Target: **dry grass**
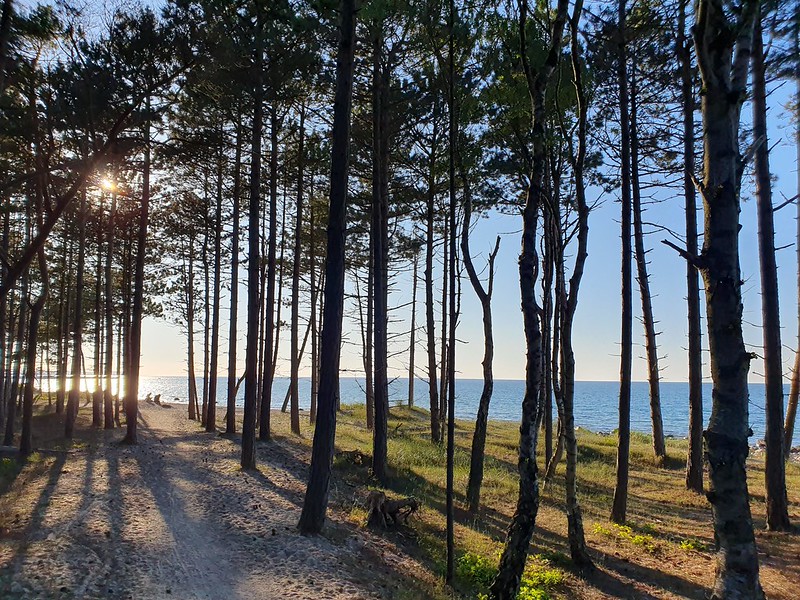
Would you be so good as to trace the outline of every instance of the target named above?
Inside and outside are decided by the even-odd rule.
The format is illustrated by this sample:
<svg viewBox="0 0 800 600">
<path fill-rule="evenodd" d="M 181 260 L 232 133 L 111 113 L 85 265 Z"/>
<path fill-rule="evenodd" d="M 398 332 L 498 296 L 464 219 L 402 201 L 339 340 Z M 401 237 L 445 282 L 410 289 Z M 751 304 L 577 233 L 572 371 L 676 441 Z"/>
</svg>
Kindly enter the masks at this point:
<svg viewBox="0 0 800 600">
<path fill-rule="evenodd" d="M 565 581 L 550 596 L 569 598 L 703 598 L 713 581 L 715 565 L 710 507 L 705 498 L 684 489 L 686 440 L 667 440 L 668 458 L 664 467 L 655 466 L 649 436 L 634 433 L 631 445 L 631 476 L 627 527 L 620 528 L 608 522 L 614 485 L 615 437 L 579 430 L 579 494 L 584 514 L 586 537 L 599 569 L 586 577 L 570 570 L 563 503 L 563 462 L 551 484 L 544 488 L 531 553 L 565 569 Z M 440 575 L 444 570 L 444 523 L 445 449 L 430 442 L 427 411 L 393 406 L 389 423 L 389 462 L 393 472 L 387 491 L 399 495 L 415 495 L 424 506 L 413 533 L 403 532 L 408 539 L 403 546 Z M 460 553 L 469 552 L 491 557 L 497 556 L 516 500 L 518 481 L 516 473 L 518 424 L 507 422 L 489 423 L 481 512 L 477 515 L 466 514 L 464 493 L 468 476 L 472 423 L 458 421 L 456 428 L 455 484 L 457 513 L 456 542 Z M 768 598 L 794 600 L 800 596 L 800 536 L 764 531 L 764 457 L 751 456 L 748 467 L 753 516 L 761 559 L 761 580 Z M 336 474 L 357 489 L 368 486 L 372 435 L 365 427 L 364 407 L 348 406 L 340 413 L 337 431 Z M 800 524 L 800 465 L 789 464 L 787 470 L 791 522 Z M 332 494 L 345 510 L 349 502 L 355 521 L 363 517 L 355 501 L 359 494 L 351 489 L 344 494 Z M 462 581 L 461 592 L 474 598 L 474 592 Z M 303 444 L 310 444 L 311 430 L 306 429 Z"/>
</svg>

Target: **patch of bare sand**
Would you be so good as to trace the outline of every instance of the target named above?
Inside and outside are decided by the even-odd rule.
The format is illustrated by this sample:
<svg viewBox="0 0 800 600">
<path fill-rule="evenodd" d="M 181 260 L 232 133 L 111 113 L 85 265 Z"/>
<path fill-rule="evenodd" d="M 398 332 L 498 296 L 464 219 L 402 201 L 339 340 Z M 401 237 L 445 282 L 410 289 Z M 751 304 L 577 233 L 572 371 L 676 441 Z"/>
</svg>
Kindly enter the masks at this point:
<svg viewBox="0 0 800 600">
<path fill-rule="evenodd" d="M 97 443 L 28 466 L 0 502 L 0 599 L 75 598 L 222 600 L 424 598 L 429 596 L 418 582 L 430 578 L 420 565 L 391 544 L 332 515 L 324 536 L 306 537 L 296 533 L 307 467 L 301 450 L 278 441 L 259 445 L 259 472 L 240 471 L 238 441 L 200 431 L 197 424 L 186 420 L 182 410 L 146 405 L 141 406 L 140 439 L 136 447 L 117 444 L 121 431 L 96 432 Z"/>
</svg>

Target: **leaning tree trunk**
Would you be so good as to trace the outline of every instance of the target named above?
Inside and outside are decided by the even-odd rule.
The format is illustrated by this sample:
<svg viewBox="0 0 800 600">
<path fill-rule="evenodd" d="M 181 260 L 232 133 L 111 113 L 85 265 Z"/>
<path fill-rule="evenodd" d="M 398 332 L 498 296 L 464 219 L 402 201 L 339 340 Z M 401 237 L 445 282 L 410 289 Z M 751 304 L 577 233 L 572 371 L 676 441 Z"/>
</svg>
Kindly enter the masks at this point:
<svg viewBox="0 0 800 600">
<path fill-rule="evenodd" d="M 752 357 L 745 347 L 742 330 L 742 282 L 738 243 L 740 203 L 739 194 L 742 173 L 738 135 L 741 107 L 746 95 L 747 74 L 758 2 L 746 0 L 733 12 L 728 4 L 719 0 L 699 0 L 694 35 L 704 93 L 702 99 L 704 157 L 704 173 L 701 188 L 704 197 L 705 225 L 703 252 L 699 258 L 683 253 L 699 267 L 705 284 L 706 310 L 713 386 L 711 418 L 704 436 L 710 483 L 707 497 L 711 503 L 717 551 L 716 578 L 711 598 L 715 600 L 760 600 L 764 598 L 758 575 L 758 557 L 750 509 L 746 474 L 749 428 L 747 375 Z M 736 15 L 736 23 L 729 22 L 729 15 Z"/>
<path fill-rule="evenodd" d="M 655 325 L 647 264 L 647 253 L 644 242 L 644 231 L 642 217 L 642 207 L 639 174 L 639 149 L 638 126 L 638 92 L 635 74 L 635 58 L 634 69 L 631 78 L 631 96 L 630 127 L 632 200 L 635 258 L 637 269 L 637 276 L 642 306 L 642 321 L 645 332 L 645 347 L 647 359 L 653 449 L 656 462 L 659 466 L 663 465 L 666 458 L 666 452 L 660 394 L 660 380 Z"/>
<path fill-rule="evenodd" d="M 470 253 L 469 241 L 472 207 L 471 192 L 465 171 L 462 164 L 461 172 L 464 188 L 464 209 L 461 239 L 461 252 L 463 262 L 473 289 L 481 304 L 484 339 L 484 353 L 482 362 L 483 372 L 483 383 L 471 446 L 470 465 L 466 496 L 469 510 L 474 513 L 478 511 L 480 504 L 480 492 L 483 476 L 485 456 L 485 445 L 489 407 L 493 390 L 493 363 L 494 347 L 491 306 L 494 278 L 494 264 L 500 244 L 500 236 L 497 236 L 495 246 L 488 259 L 488 277 L 487 286 L 485 290 L 479 278 Z"/>
<path fill-rule="evenodd" d="M 773 211 L 767 135 L 766 69 L 760 13 L 755 20 L 752 65 L 753 96 L 753 135 L 756 146 L 754 158 L 758 223 L 759 257 L 761 281 L 765 382 L 765 414 L 766 427 L 765 436 L 766 448 L 765 465 L 766 519 L 767 529 L 777 531 L 790 530 L 783 445 L 783 382 L 777 269 L 775 252 Z"/>
<path fill-rule="evenodd" d="M 703 440 L 702 353 L 699 283 L 699 277 L 696 267 L 687 262 L 686 271 L 687 289 L 688 345 L 689 419 L 689 432 L 685 482 L 686 488 L 699 493 L 703 493 Z M 686 38 L 686 16 L 688 0 L 681 0 L 678 16 L 677 54 L 680 64 L 681 96 L 683 115 L 683 186 L 684 190 L 687 252 L 693 255 L 697 254 L 697 223 L 695 186 L 693 181 L 695 162 L 695 130 L 694 123 L 695 101 L 691 55 L 691 40 Z"/>
<path fill-rule="evenodd" d="M 622 305 L 621 314 L 621 348 L 618 437 L 616 467 L 616 479 L 610 520 L 623 524 L 626 520 L 629 473 L 631 377 L 632 359 L 632 294 L 631 251 L 631 193 L 630 170 L 630 146 L 626 44 L 625 38 L 626 0 L 618 0 L 618 79 L 620 114 L 621 146 L 621 243 L 622 247 L 621 288 Z"/>
<path fill-rule="evenodd" d="M 527 351 L 525 393 L 522 405 L 518 467 L 520 482 L 517 505 L 509 527 L 496 578 L 490 587 L 490 597 L 496 600 L 512 600 L 516 598 L 527 557 L 529 543 L 532 536 L 539 505 L 539 485 L 536 453 L 541 409 L 538 405 L 539 390 L 542 371 L 542 343 L 535 288 L 537 258 L 536 235 L 538 213 L 543 203 L 543 190 L 545 174 L 545 96 L 549 82 L 558 62 L 563 42 L 563 32 L 567 16 L 568 0 L 559 0 L 552 26 L 549 50 L 541 70 L 534 75 L 527 60 L 526 26 L 527 18 L 527 0 L 520 0 L 519 22 L 520 52 L 531 99 L 533 118 L 531 137 L 533 145 L 531 175 L 523 215 L 522 248 L 519 263 L 521 302 Z"/>
<path fill-rule="evenodd" d="M 318 418 L 314 436 L 308 485 L 298 526 L 303 534 L 318 534 L 322 530 L 326 514 L 335 438 L 337 401 L 339 392 L 338 378 L 344 299 L 346 215 L 349 160 L 356 15 L 355 0 L 340 0 L 341 27 L 336 64 L 336 88 L 333 113 L 331 176 L 327 246 L 325 272 L 324 309 L 318 399 Z"/>
</svg>

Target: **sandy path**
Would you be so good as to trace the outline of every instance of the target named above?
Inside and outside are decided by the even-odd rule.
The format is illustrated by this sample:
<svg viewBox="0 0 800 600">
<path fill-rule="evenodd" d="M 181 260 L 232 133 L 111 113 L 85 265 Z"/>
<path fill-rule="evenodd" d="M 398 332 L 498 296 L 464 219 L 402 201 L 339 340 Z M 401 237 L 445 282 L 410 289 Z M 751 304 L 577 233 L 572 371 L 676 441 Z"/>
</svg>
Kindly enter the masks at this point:
<svg viewBox="0 0 800 600">
<path fill-rule="evenodd" d="M 379 558 L 387 552 L 383 541 L 347 524 L 332 523 L 324 537 L 308 538 L 295 533 L 304 487 L 305 466 L 295 448 L 277 441 L 259 448 L 260 472 L 249 474 L 238 470 L 239 446 L 233 441 L 200 431 L 178 409 L 143 406 L 139 446 L 125 447 L 112 442 L 120 437 L 119 430 L 102 434 L 104 442 L 45 460 L 38 475 L 24 471 L 0 504 L 8 517 L 0 536 L 0 598 L 244 599 L 354 599 L 412 597 L 395 570 L 398 557 Z"/>
</svg>

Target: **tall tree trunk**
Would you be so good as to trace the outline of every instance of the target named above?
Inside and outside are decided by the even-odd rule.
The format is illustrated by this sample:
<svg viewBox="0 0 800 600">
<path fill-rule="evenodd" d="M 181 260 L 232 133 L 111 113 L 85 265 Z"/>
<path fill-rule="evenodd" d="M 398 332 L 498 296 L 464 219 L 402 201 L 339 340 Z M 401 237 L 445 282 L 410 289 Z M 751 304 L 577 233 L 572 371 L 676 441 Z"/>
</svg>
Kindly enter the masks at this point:
<svg viewBox="0 0 800 600">
<path fill-rule="evenodd" d="M 783 419 L 784 415 L 779 302 L 777 269 L 775 253 L 775 238 L 767 129 L 767 112 L 766 69 L 761 22 L 763 17 L 759 14 L 755 18 L 752 61 L 753 101 L 753 134 L 755 147 L 754 160 L 758 225 L 759 257 L 761 278 L 762 330 L 764 348 L 766 447 L 765 465 L 766 519 L 767 529 L 774 531 L 785 531 L 790 529 L 783 444 Z"/>
<path fill-rule="evenodd" d="M 242 432 L 242 445 L 241 466 L 245 469 L 256 469 L 256 444 L 257 408 L 259 325 L 260 300 L 259 295 L 259 265 L 260 259 L 259 226 L 261 175 L 261 153 L 263 122 L 263 40 L 264 16 L 259 4 L 257 4 L 254 62 L 254 100 L 252 134 L 250 183 L 248 217 L 248 285 L 247 326 L 245 358 L 245 393 Z"/>
<path fill-rule="evenodd" d="M 426 331 L 427 343 L 429 394 L 431 428 L 431 435 L 432 441 L 438 443 L 442 438 L 439 414 L 439 393 L 437 379 L 436 334 L 435 336 L 433 263 L 434 253 L 434 222 L 436 191 L 435 183 L 436 146 L 438 142 L 438 125 L 436 100 L 434 99 L 432 126 L 432 138 L 429 160 L 428 195 L 426 209 L 425 282 Z"/>
<path fill-rule="evenodd" d="M 0 95 L 4 94 L 6 79 L 5 75 L 7 63 L 8 44 L 11 32 L 11 26 L 13 18 L 13 0 L 4 0 L 3 4 L 2 13 L 0 17 Z"/>
<path fill-rule="evenodd" d="M 229 323 L 228 372 L 227 378 L 226 434 L 233 434 L 236 430 L 236 405 L 237 383 L 236 369 L 237 359 L 237 330 L 239 271 L 240 212 L 242 146 L 242 125 L 240 112 L 236 132 L 236 145 L 234 163 L 234 178 L 232 208 L 232 218 L 233 226 L 231 246 L 231 269 L 230 273 L 231 281 Z"/>
<path fill-rule="evenodd" d="M 373 41 L 373 131 L 372 219 L 371 230 L 373 251 L 372 256 L 374 279 L 374 414 L 372 473 L 383 484 L 387 477 L 388 377 L 387 373 L 388 351 L 387 327 L 388 323 L 388 213 L 388 201 L 385 178 L 389 175 L 385 172 L 384 155 L 389 152 L 386 146 L 388 132 L 384 130 L 389 121 L 384 116 L 389 107 L 385 104 L 388 94 L 385 89 L 388 84 L 388 64 L 381 65 L 383 45 L 382 23 L 376 23 Z"/>
<path fill-rule="evenodd" d="M 317 298 L 315 252 L 315 228 L 314 197 L 314 173 L 311 175 L 311 188 L 309 196 L 309 263 L 311 298 L 311 305 L 309 325 L 312 345 L 311 354 L 310 399 L 310 408 L 309 419 L 312 424 L 316 423 L 317 407 L 317 315 Z"/>
<path fill-rule="evenodd" d="M 209 393 L 206 426 L 206 432 L 217 432 L 216 413 L 219 353 L 220 338 L 219 334 L 221 301 L 221 261 L 222 227 L 223 172 L 223 163 L 224 155 L 220 147 L 218 163 L 215 216 L 214 214 L 214 243 L 213 302 L 211 332 L 211 351 L 209 373 Z"/>
<path fill-rule="evenodd" d="M 204 311 L 203 330 L 203 385 L 201 419 L 201 425 L 206 428 L 208 424 L 209 390 L 210 337 L 211 327 L 211 280 L 209 253 L 209 218 L 208 209 L 209 201 L 207 192 L 208 188 L 208 178 L 206 173 L 205 197 L 204 233 L 201 257 L 203 270 L 203 282 L 204 286 L 203 307 Z"/>
<path fill-rule="evenodd" d="M 758 558 L 750 510 L 745 466 L 749 448 L 748 388 L 747 375 L 752 357 L 746 350 L 742 332 L 742 281 L 738 250 L 741 168 L 738 136 L 741 106 L 746 94 L 747 75 L 753 37 L 753 25 L 758 5 L 755 0 L 746 0 L 733 14 L 721 0 L 699 0 L 694 35 L 704 92 L 702 102 L 704 153 L 704 175 L 702 184 L 705 212 L 705 231 L 703 251 L 699 259 L 689 257 L 701 270 L 705 285 L 706 309 L 713 387 L 711 416 L 705 434 L 705 453 L 709 467 L 709 491 L 707 496 L 711 504 L 717 550 L 717 571 L 711 600 L 761 600 L 764 596 L 758 577 Z M 736 15 L 736 24 L 729 22 L 729 14 Z"/>
<path fill-rule="evenodd" d="M 440 360 L 439 367 L 440 371 L 439 404 L 439 413 L 440 427 L 443 432 L 446 428 L 447 412 L 447 369 L 448 359 L 447 359 L 449 347 L 447 336 L 448 330 L 447 324 L 448 314 L 448 308 L 449 262 L 449 243 L 450 239 L 449 224 L 449 220 L 445 217 L 443 220 L 443 244 L 442 277 L 441 316 L 441 337 Z"/>
<path fill-rule="evenodd" d="M 262 388 L 261 393 L 259 439 L 264 440 L 270 439 L 270 426 L 272 387 L 274 376 L 272 358 L 275 345 L 275 307 L 277 220 L 278 134 L 278 121 L 277 108 L 273 103 L 270 112 L 270 196 L 269 219 L 269 233 L 267 253 L 267 270 L 265 319 L 264 326 L 265 340 Z"/>
<path fill-rule="evenodd" d="M 110 212 L 107 230 L 105 274 L 105 326 L 106 330 L 105 341 L 105 388 L 103 392 L 104 416 L 104 429 L 114 429 L 113 400 L 113 393 L 112 389 L 113 379 L 113 354 L 114 350 L 113 339 L 114 316 L 113 279 L 113 263 L 114 241 L 116 210 L 116 192 L 112 190 Z"/>
<path fill-rule="evenodd" d="M 413 408 L 415 399 L 414 394 L 415 372 L 416 331 L 416 303 L 418 279 L 419 252 L 415 247 L 414 252 L 412 270 L 412 291 L 411 314 L 410 336 L 409 347 L 409 362 L 407 403 L 409 408 Z"/>
<path fill-rule="evenodd" d="M 374 252 L 374 237 L 371 233 L 369 243 L 369 255 L 367 279 L 367 291 L 366 322 L 364 362 L 365 376 L 366 425 L 368 430 L 373 430 L 375 421 L 374 413 L 375 407 L 374 364 L 374 326 L 375 266 L 373 258 Z"/>
<path fill-rule="evenodd" d="M 195 367 L 194 334 L 195 304 L 194 306 L 194 266 L 193 253 L 191 248 L 186 249 L 187 270 L 186 287 L 185 292 L 186 296 L 187 316 L 187 358 L 188 376 L 189 420 L 195 420 L 198 418 L 198 397 Z"/>
<path fill-rule="evenodd" d="M 583 76 L 585 65 L 582 59 L 579 35 L 579 23 L 582 11 L 583 1 L 577 0 L 570 21 L 570 50 L 577 107 L 578 127 L 578 145 L 576 154 L 570 153 L 574 176 L 577 211 L 577 250 L 568 292 L 565 290 L 563 249 L 558 255 L 556 297 L 559 308 L 558 325 L 560 329 L 559 340 L 562 358 L 560 399 L 561 409 L 561 426 L 563 433 L 563 444 L 566 451 L 565 494 L 570 552 L 573 563 L 579 567 L 592 568 L 593 564 L 588 552 L 585 538 L 581 507 L 578 500 L 577 478 L 578 449 L 574 421 L 575 362 L 572 340 L 572 330 L 579 297 L 579 292 L 588 253 L 588 222 L 590 210 L 586 199 L 584 174 L 587 143 L 588 104 L 585 91 Z"/>
<path fill-rule="evenodd" d="M 293 433 L 300 434 L 299 402 L 299 370 L 301 358 L 301 353 L 299 349 L 299 302 L 302 250 L 303 203 L 304 163 L 305 115 L 305 105 L 300 105 L 298 153 L 297 193 L 292 283 L 291 330 L 291 377 L 290 382 L 291 404 L 291 428 Z"/>
<path fill-rule="evenodd" d="M 87 206 L 86 190 L 84 189 L 81 194 L 80 206 L 78 214 L 78 252 L 75 294 L 75 303 L 73 317 L 73 342 L 71 374 L 71 385 L 67 403 L 65 423 L 65 437 L 70 440 L 73 434 L 75 420 L 77 416 L 80 396 L 80 375 L 83 321 L 83 299 L 84 277 L 86 216 Z"/>
<path fill-rule="evenodd" d="M 660 379 L 655 325 L 647 264 L 647 250 L 645 250 L 639 170 L 638 103 L 638 94 L 634 56 L 630 87 L 631 107 L 630 116 L 631 170 L 632 200 L 634 239 L 634 252 L 637 269 L 637 276 L 642 306 L 642 319 L 645 335 L 645 347 L 647 359 L 653 449 L 656 462 L 659 466 L 663 465 L 666 458 L 666 452 L 660 394 Z"/>
<path fill-rule="evenodd" d="M 143 315 L 144 289 L 144 271 L 146 255 L 147 232 L 149 216 L 150 186 L 151 155 L 150 144 L 150 126 L 149 121 L 144 124 L 144 158 L 141 203 L 137 236 L 137 253 L 136 257 L 129 347 L 130 351 L 130 369 L 128 375 L 125 379 L 126 387 L 125 401 L 126 423 L 126 434 L 123 443 L 132 444 L 137 444 L 138 399 L 141 350 L 141 330 Z M 150 115 L 150 97 L 145 100 L 146 115 Z"/>
<path fill-rule="evenodd" d="M 703 493 L 703 448 L 702 346 L 701 331 L 699 282 L 699 275 L 695 266 L 687 262 L 686 268 L 687 290 L 688 349 L 689 413 L 689 432 L 685 482 L 686 488 L 699 493 Z M 697 214 L 695 186 L 693 181 L 695 161 L 695 135 L 694 114 L 696 109 L 691 55 L 691 40 L 686 38 L 686 14 L 689 0 L 681 0 L 678 16 L 677 54 L 680 63 L 681 97 L 683 116 L 683 183 L 685 203 L 686 238 L 686 251 L 692 255 L 697 255 Z"/>
<path fill-rule="evenodd" d="M 339 393 L 338 376 L 344 300 L 346 213 L 350 144 L 350 136 L 355 38 L 356 9 L 354 0 L 341 0 L 339 13 L 342 18 L 336 65 L 336 88 L 333 113 L 331 176 L 327 249 L 326 253 L 324 307 L 318 399 L 318 421 L 315 429 L 308 485 L 298 526 L 302 534 L 318 534 L 322 529 L 326 514 L 335 438 L 337 397 Z"/>
<path fill-rule="evenodd" d="M 7 375 L 6 364 L 7 355 L 6 334 L 10 329 L 7 324 L 8 312 L 8 296 L 0 296 L 0 429 L 4 428 L 5 412 L 4 393 Z M 10 203 L 6 197 L 2 202 L 3 231 L 0 246 L 2 250 L 3 256 L 8 256 L 10 231 Z M 61 338 L 62 333 L 59 331 L 58 339 L 59 363 L 62 349 Z M 63 284 L 62 286 L 61 301 L 59 305 L 60 311 L 64 311 L 63 293 Z M 0 265 L 0 273 L 5 277 L 5 265 Z M 61 283 L 63 283 L 65 275 L 62 270 Z M 60 312 L 59 319 L 59 330 L 62 323 Z M 62 258 L 62 269 L 65 265 L 65 258 Z M 65 242 L 64 246 L 66 254 L 67 245 Z"/>
<path fill-rule="evenodd" d="M 446 545 L 447 551 L 446 574 L 446 582 L 452 584 L 454 575 L 455 555 L 454 524 L 454 464 L 455 440 L 455 348 L 457 317 L 456 290 L 456 271 L 457 267 L 456 244 L 456 214 L 457 210 L 455 165 L 458 140 L 458 133 L 456 116 L 457 110 L 455 96 L 455 0 L 449 0 L 448 21 L 448 73 L 447 82 L 448 118 L 449 122 L 448 131 L 449 220 L 448 225 L 449 237 L 449 294 L 448 337 L 450 342 L 447 354 L 447 417 L 446 476 Z"/>
<path fill-rule="evenodd" d="M 496 600 L 512 600 L 516 598 L 527 557 L 529 543 L 532 536 L 539 505 L 539 486 L 536 454 L 541 408 L 538 403 L 542 361 L 541 333 L 535 293 L 536 267 L 537 263 L 536 236 L 538 213 L 543 203 L 543 188 L 545 175 L 545 93 L 561 53 L 563 32 L 567 16 L 568 0 L 559 0 L 552 25 L 548 52 L 542 68 L 534 74 L 531 70 L 527 57 L 526 27 L 527 23 L 527 0 L 519 0 L 519 22 L 520 52 L 530 95 L 533 115 L 531 138 L 533 143 L 531 172 L 523 216 L 522 246 L 519 264 L 521 303 L 527 351 L 525 391 L 522 407 L 518 464 L 520 483 L 517 505 L 508 530 L 497 576 L 490 588 L 490 597 Z"/>
<path fill-rule="evenodd" d="M 800 395 L 800 5 L 795 9 L 794 48 L 795 61 L 794 66 L 794 75 L 796 87 L 795 96 L 796 107 L 795 126 L 796 176 L 796 194 L 799 199 L 795 202 L 796 206 L 796 244 L 798 308 L 797 331 L 797 347 L 796 351 L 784 429 L 784 453 L 787 460 L 792 447 L 796 417 Z"/>
<path fill-rule="evenodd" d="M 101 333 L 103 329 L 103 302 L 101 293 L 103 274 L 103 213 L 104 209 L 103 204 L 104 194 L 101 193 L 98 214 L 97 250 L 95 278 L 95 324 L 94 347 L 94 370 L 95 388 L 92 394 L 92 426 L 100 428 L 103 424 L 103 395 L 101 374 L 103 362 L 102 356 L 103 342 Z"/>
<path fill-rule="evenodd" d="M 629 475 L 630 429 L 631 375 L 632 363 L 632 323 L 631 218 L 630 145 L 628 82 L 626 47 L 626 0 L 618 0 L 618 82 L 620 111 L 621 151 L 621 242 L 622 249 L 621 284 L 622 307 L 621 312 L 621 351 L 618 437 L 616 467 L 616 478 L 611 515 L 611 520 L 617 523 L 626 522 Z"/>
</svg>

